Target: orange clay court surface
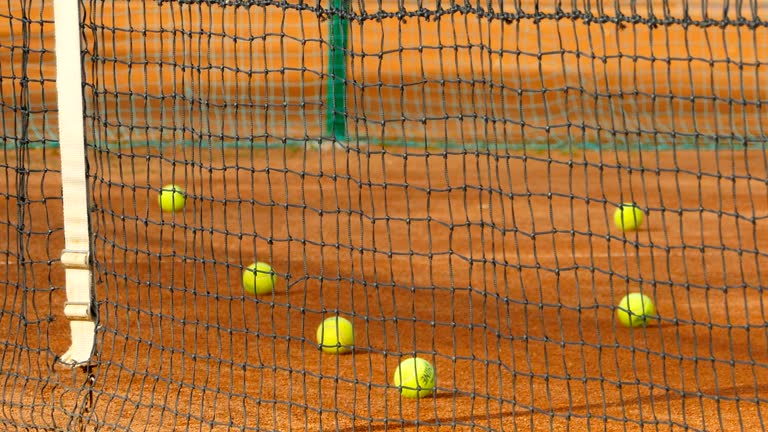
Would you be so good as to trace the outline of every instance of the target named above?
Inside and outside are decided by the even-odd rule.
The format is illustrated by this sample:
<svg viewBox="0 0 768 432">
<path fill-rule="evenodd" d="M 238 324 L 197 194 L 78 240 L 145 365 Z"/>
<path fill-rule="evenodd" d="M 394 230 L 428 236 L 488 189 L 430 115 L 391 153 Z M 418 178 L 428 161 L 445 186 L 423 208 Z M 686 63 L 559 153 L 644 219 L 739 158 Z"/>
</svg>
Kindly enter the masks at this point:
<svg viewBox="0 0 768 432">
<path fill-rule="evenodd" d="M 108 124 L 87 123 L 89 138 L 115 122 L 134 123 L 136 130 L 111 130 L 124 145 L 109 152 L 89 151 L 95 284 L 101 319 L 92 422 L 126 430 L 245 427 L 269 430 L 439 430 L 479 428 L 514 430 L 639 430 L 639 422 L 711 430 L 763 430 L 767 410 L 753 401 L 768 389 L 766 319 L 762 293 L 768 234 L 760 225 L 768 213 L 767 168 L 763 150 L 603 152 L 492 152 L 426 156 L 414 149 L 368 147 L 350 152 L 164 145 L 163 151 L 142 147 L 140 142 L 162 141 L 161 126 L 234 135 L 315 136 L 322 125 L 319 110 L 297 114 L 295 107 L 267 118 L 255 109 L 239 111 L 232 122 L 218 122 L 230 115 L 224 108 L 181 120 L 156 114 L 163 104 L 138 97 L 88 106 Z M 485 77 L 515 89 L 561 88 L 553 93 L 502 97 L 486 88 L 471 101 L 490 115 L 527 119 L 529 126 L 584 124 L 592 128 L 673 131 L 761 131 L 764 112 L 709 96 L 761 101 L 762 69 L 748 65 L 728 76 L 732 63 L 646 61 L 646 56 L 764 62 L 757 49 L 768 37 L 760 27 L 739 46 L 737 30 L 630 29 L 610 32 L 569 22 L 505 26 L 505 49 L 531 53 L 565 50 L 544 58 L 483 53 L 497 68 L 469 70 L 434 54 L 411 76 Z M 291 12 L 279 21 L 261 9 L 229 20 L 223 13 L 203 19 L 179 7 L 163 13 L 147 2 L 145 15 L 107 4 L 85 17 L 108 27 L 196 25 L 201 29 L 266 35 L 252 44 L 191 38 L 184 48 L 210 56 L 175 58 L 178 47 L 159 45 L 171 35 L 147 32 L 148 44 L 131 45 L 117 33 L 118 47 L 102 44 L 113 36 L 101 33 L 99 51 L 108 61 L 85 72 L 101 91 L 157 95 L 184 94 L 189 79 L 198 84 L 192 94 L 215 102 L 233 97 L 242 102 L 321 100 L 325 83 L 315 75 L 289 72 L 279 81 L 216 67 L 196 74 L 167 64 L 219 65 L 247 57 L 243 70 L 302 66 L 321 71 L 320 44 L 273 36 L 285 31 L 306 39 L 318 38 L 325 27 Z M 2 369 L 44 378 L 54 354 L 63 354 L 69 343 L 68 325 L 62 314 L 64 289 L 36 294 L 33 310 L 54 311 L 48 338 L 12 333 L 17 317 L 0 316 L 0 337 L 45 351 L 3 356 Z M 352 101 L 353 111 L 374 123 L 387 114 L 436 112 L 438 117 L 469 110 L 459 84 L 448 96 L 434 89 L 415 95 L 390 89 Z M 37 233 L 62 226 L 59 175 L 30 173 L 27 224 Z M 417 401 L 402 400 L 389 384 L 399 360 L 416 353 L 436 364 L 438 396 Z M 372 53 L 438 36 L 434 23 L 391 28 L 377 24 L 368 32 L 352 29 L 352 38 Z M 617 327 L 612 309 L 622 295 L 641 289 L 655 298 L 662 321 L 642 331 Z M 322 355 L 314 343 L 315 328 L 326 315 L 338 312 L 355 323 L 356 352 L 343 356 Z M 26 385 L 14 378 L 5 400 L 71 409 L 77 393 L 62 386 Z M 280 276 L 274 297 L 244 297 L 240 270 L 256 259 L 270 262 Z M 352 60 L 349 73 L 368 82 L 392 80 L 401 87 L 401 57 L 389 55 Z M 478 137 L 476 122 L 368 132 L 375 137 Z M 609 224 L 615 202 L 631 199 L 650 210 L 643 230 L 625 237 Z M 155 199 L 161 185 L 173 182 L 185 186 L 190 196 L 184 213 L 161 215 Z M 61 424 L 61 410 L 3 407 L 1 416 L 19 423 Z M 58 229 L 24 245 L 33 260 L 57 259 L 64 242 Z M 29 266 L 27 285 L 64 287 L 62 268 L 56 263 Z M 574 59 L 575 51 L 607 56 L 620 51 L 639 56 L 629 73 L 617 74 L 624 60 Z M 109 59 L 151 57 L 169 62 L 128 71 Z M 30 164 L 56 166 L 57 150 L 31 150 Z M 53 86 L 32 83 L 32 100 L 52 102 Z M 492 140 L 521 138 L 519 127 L 507 125 L 489 134 Z M 635 96 L 608 100 L 594 96 L 601 89 L 635 90 Z M 691 104 L 649 95 L 671 93 L 704 97 Z M 17 201 L 3 197 L 0 215 L 14 221 Z M 83 375 L 57 370 L 60 382 L 80 384 Z M 0 176 L 0 190 L 17 190 L 11 174 Z M 565 100 L 564 87 L 585 89 L 587 95 Z M 475 37 L 474 24 L 458 20 L 450 24 Z M 33 62 L 39 73 L 53 77 L 53 64 Z M 13 265 L 4 267 L 8 281 L 21 280 Z M 3 80 L 3 95 L 13 94 L 15 79 Z M 552 137 L 582 132 L 567 128 L 553 128 Z M 8 250 L 18 247 L 14 232 L 7 229 Z M 186 132 L 172 132 L 165 139 L 188 139 Z M 10 151 L 3 154 L 5 166 L 17 163 Z M 286 55 L 263 55 L 280 47 Z M 441 59 L 448 69 L 434 70 Z M 480 43 L 465 39 L 450 44 Z"/>
<path fill-rule="evenodd" d="M 767 247 L 768 235 L 753 224 L 725 215 L 737 211 L 746 217 L 765 217 L 765 183 L 740 176 L 766 177 L 765 168 L 746 163 L 762 153 L 660 152 L 644 162 L 644 175 L 609 168 L 618 162 L 638 164 L 638 154 L 551 154 L 552 163 L 532 156 L 524 163 L 519 155 L 404 156 L 400 153 L 312 152 L 273 150 L 214 151 L 202 159 L 211 170 L 176 165 L 175 179 L 192 195 L 183 214 L 161 215 L 151 188 L 171 180 L 172 166 L 154 159 L 106 159 L 91 153 L 92 172 L 102 178 L 93 182 L 96 290 L 101 312 L 95 412 L 100 421 L 130 429 L 194 427 L 212 422 L 270 429 L 364 429 L 383 430 L 423 421 L 431 431 L 438 422 L 527 430 L 603 427 L 599 418 L 608 416 L 608 430 L 623 430 L 622 420 L 684 424 L 709 430 L 761 429 L 757 404 L 734 400 L 756 398 L 768 383 L 760 366 L 767 361 L 765 336 L 758 330 L 765 321 L 758 268 L 766 263 L 753 251 Z M 438 397 L 403 401 L 388 384 L 399 360 L 415 351 L 437 364 Z M 350 317 L 356 327 L 356 352 L 341 357 L 319 353 L 313 336 L 325 309 Z M 633 332 L 614 323 L 612 307 L 625 291 L 642 288 L 656 299 L 662 323 Z M 643 246 L 631 248 L 606 221 L 611 208 L 601 203 L 624 192 L 651 209 L 644 229 L 631 238 Z M 274 297 L 243 297 L 239 268 L 256 258 L 271 262 L 281 277 Z M 29 187 L 32 199 L 59 194 L 58 178 L 32 175 Z M 62 226 L 56 201 L 47 213 L 30 206 L 32 227 Z M 66 321 L 59 315 L 51 325 L 51 351 L 61 354 L 68 345 Z M 60 234 L 29 246 L 32 257 L 56 253 L 62 246 Z M 696 178 L 695 171 L 715 173 L 719 162 L 722 175 L 739 179 Z M 36 271 L 36 286 L 47 286 L 47 270 Z M 54 264 L 52 284 L 62 286 L 61 269 Z M 16 419 L 35 418 L 35 411 L 11 412 Z M 692 210 L 699 207 L 722 210 L 724 217 Z M 57 291 L 53 299 L 57 316 L 64 293 Z M 188 147 L 163 156 L 182 160 Z M 61 390 L 43 389 L 49 398 Z M 683 214 L 659 209 L 687 209 Z"/>
<path fill-rule="evenodd" d="M 760 136 L 768 127 L 763 106 L 754 102 L 767 99 L 768 75 L 761 65 L 767 62 L 768 28 L 672 26 L 627 25 L 623 30 L 613 25 L 588 25 L 577 20 L 521 20 L 509 24 L 456 14 L 435 22 L 422 19 L 353 22 L 350 26 L 347 68 L 348 127 L 352 136 L 403 142 L 443 141 L 515 144 L 521 141 L 554 144 L 605 139 L 643 143 L 669 142 L 672 133 L 680 142 L 707 135 Z M 299 140 L 321 135 L 328 84 L 328 24 L 311 13 L 274 7 L 242 9 L 143 2 L 129 10 L 127 3 L 107 1 L 85 6 L 84 31 L 86 106 L 102 123 L 86 121 L 104 141 L 161 143 L 199 138 L 267 136 Z M 27 72 L 30 102 L 50 105 L 55 101 L 53 24 L 29 23 L 31 51 L 4 48 L 20 44 L 21 21 L 0 29 L 0 52 L 7 53 L 10 64 L 0 85 L 9 105 L 21 103 L 10 98 L 22 87 L 21 76 Z M 593 13 L 683 17 L 683 4 L 656 1 L 633 5 L 624 0 L 590 6 Z M 53 6 L 30 6 L 29 18 L 53 20 Z M 709 18 L 722 18 L 723 5 L 709 0 Z M 729 17 L 751 16 L 752 12 L 729 5 Z M 691 4 L 687 12 L 692 19 L 702 19 L 704 10 Z M 534 3 L 525 1 L 503 9 L 531 11 Z M 554 12 L 556 2 L 537 5 L 542 13 Z M 388 11 L 398 10 L 398 3 L 384 0 L 381 7 Z M 431 0 L 417 3 L 428 9 L 437 6 Z M 755 11 L 765 16 L 768 6 L 760 4 Z M 405 8 L 417 8 L 416 2 L 402 2 Z M 24 71 L 20 66 L 26 54 L 29 65 Z M 370 14 L 378 4 L 365 6 Z M 34 111 L 33 117 L 42 118 L 42 111 Z"/>
</svg>

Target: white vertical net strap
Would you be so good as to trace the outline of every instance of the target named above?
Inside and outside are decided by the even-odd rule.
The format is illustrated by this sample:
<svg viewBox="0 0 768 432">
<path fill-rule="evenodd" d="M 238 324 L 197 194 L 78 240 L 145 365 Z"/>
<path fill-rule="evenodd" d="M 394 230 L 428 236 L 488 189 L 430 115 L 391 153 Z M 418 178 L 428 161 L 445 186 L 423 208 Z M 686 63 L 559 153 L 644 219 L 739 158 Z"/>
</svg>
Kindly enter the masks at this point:
<svg viewBox="0 0 768 432">
<path fill-rule="evenodd" d="M 80 50 L 79 6 L 77 0 L 54 0 L 55 23 L 58 94 L 59 126 L 64 213 L 65 247 L 61 259 L 66 271 L 66 283 L 67 301 L 64 312 L 70 320 L 72 343 L 70 349 L 59 359 L 64 363 L 75 366 L 89 363 L 94 350 L 96 313 L 93 307 L 92 276 L 89 263 L 89 234 L 85 153 L 83 125 L 83 107 L 81 90 L 82 74 Z"/>
</svg>

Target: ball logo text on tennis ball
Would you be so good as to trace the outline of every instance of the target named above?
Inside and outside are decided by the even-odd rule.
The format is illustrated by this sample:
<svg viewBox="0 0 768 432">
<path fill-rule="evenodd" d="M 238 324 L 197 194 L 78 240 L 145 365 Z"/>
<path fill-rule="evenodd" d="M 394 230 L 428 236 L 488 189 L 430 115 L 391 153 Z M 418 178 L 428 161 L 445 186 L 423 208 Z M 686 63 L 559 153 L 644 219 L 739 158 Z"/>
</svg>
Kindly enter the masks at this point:
<svg viewBox="0 0 768 432">
<path fill-rule="evenodd" d="M 354 346 L 354 331 L 352 323 L 346 319 L 341 317 L 329 317 L 318 326 L 316 335 L 318 344 L 325 353 L 340 354 L 351 352 Z"/>
<path fill-rule="evenodd" d="M 419 398 L 431 395 L 434 392 L 436 384 L 436 372 L 433 366 L 425 359 L 414 357 L 402 361 L 396 369 L 394 376 L 394 383 L 400 390 L 402 396 L 408 398 Z"/>
<path fill-rule="evenodd" d="M 169 184 L 162 188 L 158 197 L 158 201 L 161 208 L 164 212 L 178 212 L 184 209 L 186 200 L 184 189 L 177 185 Z"/>
<path fill-rule="evenodd" d="M 617 227 L 618 228 L 623 231 L 636 231 L 642 224 L 645 216 L 643 210 L 631 203 L 624 203 L 617 208 L 614 213 L 614 222 Z"/>
<path fill-rule="evenodd" d="M 262 262 L 257 262 L 250 265 L 243 271 L 242 280 L 245 292 L 251 295 L 264 295 L 272 292 L 276 283 L 276 275 L 269 264 Z"/>
<path fill-rule="evenodd" d="M 621 324 L 627 327 L 637 327 L 646 325 L 649 319 L 654 318 L 656 314 L 656 308 L 651 298 L 646 295 L 639 293 L 630 293 L 621 299 L 616 310 L 617 318 Z"/>
</svg>

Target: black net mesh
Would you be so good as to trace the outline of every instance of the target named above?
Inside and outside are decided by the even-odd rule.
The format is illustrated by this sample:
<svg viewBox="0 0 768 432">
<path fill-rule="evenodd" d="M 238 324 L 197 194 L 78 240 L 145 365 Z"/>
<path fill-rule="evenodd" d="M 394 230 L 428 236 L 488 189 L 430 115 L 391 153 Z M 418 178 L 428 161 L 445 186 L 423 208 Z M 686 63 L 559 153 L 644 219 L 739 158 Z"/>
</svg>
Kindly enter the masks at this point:
<svg viewBox="0 0 768 432">
<path fill-rule="evenodd" d="M 182 1 L 140 2 L 82 0 L 85 119 L 96 293 L 100 314 L 91 404 L 82 412 L 82 382 L 73 387 L 80 403 L 47 423 L 60 427 L 78 412 L 89 426 L 109 430 L 640 430 L 764 430 L 767 422 L 768 350 L 762 267 L 767 262 L 768 164 L 763 126 L 766 78 L 761 48 L 768 43 L 764 6 L 756 2 L 560 2 L 464 3 L 433 1 L 374 2 Z M 418 399 L 404 398 L 395 382 L 395 368 L 414 356 L 434 364 L 437 378 L 434 394 Z M 318 324 L 335 315 L 351 321 L 355 337 L 352 352 L 338 355 L 321 350 L 316 339 Z M 242 285 L 249 265 L 257 261 L 270 264 L 277 282 L 271 291 L 253 294 Z M 57 236 L 61 201 L 47 199 L 33 220 L 49 224 L 39 238 Z M 636 230 L 620 230 L 613 213 L 624 203 L 634 203 L 645 218 Z M 183 189 L 184 207 L 165 212 L 157 197 L 171 183 Z M 626 314 L 623 296 L 644 293 L 656 307 L 643 315 Z M 7 162 L 7 178 L 30 174 Z M 16 326 L 20 316 L 4 309 L 0 318 Z M 52 316 L 61 305 L 54 300 L 41 303 Z M 19 342 L 3 346 L 18 352 L 31 349 Z M 19 389 L 21 373 L 4 371 Z M 24 232 L 12 217 L 5 231 Z M 6 395 L 8 410 L 25 406 Z M 645 321 L 634 328 L 621 323 L 626 318 Z M 11 282 L 5 290 L 17 292 L 22 284 Z M 9 261 L 19 242 L 8 245 Z M 7 414 L 8 424 L 25 425 Z"/>
</svg>

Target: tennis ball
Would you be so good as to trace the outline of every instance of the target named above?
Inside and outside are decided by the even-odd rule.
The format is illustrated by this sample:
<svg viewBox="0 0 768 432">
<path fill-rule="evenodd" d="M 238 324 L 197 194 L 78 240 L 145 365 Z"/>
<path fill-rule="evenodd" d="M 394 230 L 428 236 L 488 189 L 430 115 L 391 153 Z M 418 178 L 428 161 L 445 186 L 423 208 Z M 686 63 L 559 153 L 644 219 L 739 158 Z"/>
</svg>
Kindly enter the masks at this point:
<svg viewBox="0 0 768 432">
<path fill-rule="evenodd" d="M 396 369 L 394 375 L 394 385 L 400 388 L 401 396 L 409 398 L 419 398 L 433 394 L 436 384 L 436 372 L 434 368 L 428 361 L 417 357 L 403 360 Z"/>
<path fill-rule="evenodd" d="M 171 184 L 163 186 L 157 199 L 162 210 L 166 212 L 176 212 L 180 211 L 184 208 L 186 200 L 184 190 L 176 185 Z"/>
<path fill-rule="evenodd" d="M 653 318 L 656 314 L 656 308 L 651 298 L 646 295 L 639 293 L 630 293 L 622 298 L 619 303 L 616 313 L 618 319 L 621 324 L 627 327 L 637 327 L 646 325 L 648 319 Z"/>
<path fill-rule="evenodd" d="M 617 208 L 614 213 L 614 221 L 616 226 L 623 231 L 635 231 L 640 227 L 644 220 L 644 215 L 643 210 L 631 203 L 624 203 Z"/>
<path fill-rule="evenodd" d="M 276 283 L 276 275 L 269 264 L 262 262 L 257 262 L 250 265 L 244 270 L 242 278 L 244 290 L 249 294 L 263 295 L 271 293 Z"/>
<path fill-rule="evenodd" d="M 324 352 L 338 354 L 346 353 L 352 351 L 354 344 L 354 330 L 351 322 L 344 318 L 340 317 L 331 317 L 324 320 L 317 328 L 317 341 Z"/>
</svg>

